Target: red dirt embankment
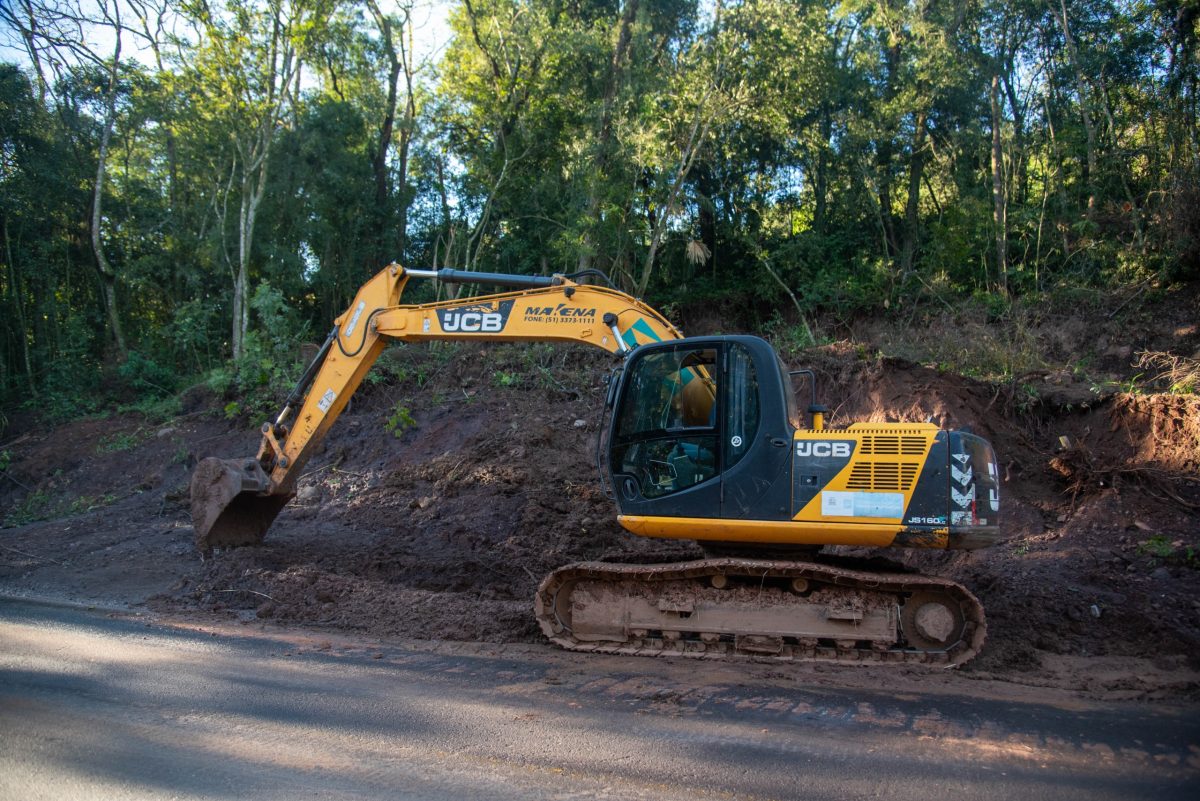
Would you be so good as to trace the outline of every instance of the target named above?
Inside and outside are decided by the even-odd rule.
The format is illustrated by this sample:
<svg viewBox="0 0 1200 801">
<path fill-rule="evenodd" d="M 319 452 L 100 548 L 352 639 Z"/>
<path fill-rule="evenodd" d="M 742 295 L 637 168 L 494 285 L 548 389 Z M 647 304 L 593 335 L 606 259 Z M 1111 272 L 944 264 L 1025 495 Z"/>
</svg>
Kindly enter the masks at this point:
<svg viewBox="0 0 1200 801">
<path fill-rule="evenodd" d="M 694 544 L 642 540 L 620 530 L 593 463 L 606 357 L 588 351 L 503 348 L 392 349 L 387 382 L 363 388 L 302 477 L 297 498 L 278 518 L 263 547 L 232 550 L 203 563 L 193 549 L 186 495 L 189 470 L 202 457 L 250 455 L 257 445 L 253 421 L 226 422 L 202 407 L 171 423 L 153 427 L 133 416 L 75 422 L 57 429 L 9 436 L 10 465 L 0 483 L 0 516 L 20 525 L 0 531 L 0 592 L 65 596 L 91 602 L 146 604 L 157 610 L 217 613 L 247 619 L 407 637 L 503 642 L 540 640 L 530 607 L 539 578 L 557 566 L 584 559 L 657 560 L 700 556 Z M 997 387 L 899 360 L 866 358 L 850 346 L 835 345 L 805 353 L 836 426 L 859 420 L 927 420 L 980 433 L 994 443 L 1004 473 L 1006 542 L 980 552 L 888 552 L 915 569 L 959 580 L 977 593 L 987 609 L 990 637 L 982 655 L 963 670 L 963 676 L 1060 687 L 1103 698 L 1200 698 L 1200 534 L 1194 518 L 1200 502 L 1200 400 L 1193 396 L 1119 395 L 1054 406 L 1015 386 Z M 398 438 L 385 427 L 398 406 L 408 409 L 415 426 L 397 415 Z"/>
</svg>

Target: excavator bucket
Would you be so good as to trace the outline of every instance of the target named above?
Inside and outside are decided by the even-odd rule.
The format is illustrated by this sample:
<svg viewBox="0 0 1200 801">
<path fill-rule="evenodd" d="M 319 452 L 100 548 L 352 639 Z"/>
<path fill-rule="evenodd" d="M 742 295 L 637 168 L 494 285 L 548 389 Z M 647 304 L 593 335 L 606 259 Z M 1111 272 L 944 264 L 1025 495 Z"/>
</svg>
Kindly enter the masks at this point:
<svg viewBox="0 0 1200 801">
<path fill-rule="evenodd" d="M 222 460 L 207 457 L 198 464 L 193 474 L 190 487 L 191 508 L 197 548 L 205 554 L 213 549 L 260 544 L 273 521 L 292 496 L 291 493 L 270 494 L 270 479 L 255 459 Z"/>
</svg>

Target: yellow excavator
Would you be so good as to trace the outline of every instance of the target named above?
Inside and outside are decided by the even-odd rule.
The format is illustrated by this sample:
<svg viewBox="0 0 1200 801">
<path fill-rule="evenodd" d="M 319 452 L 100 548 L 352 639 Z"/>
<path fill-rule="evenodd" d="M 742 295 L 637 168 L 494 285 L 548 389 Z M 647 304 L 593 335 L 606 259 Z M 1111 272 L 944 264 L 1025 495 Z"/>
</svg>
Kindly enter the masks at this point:
<svg viewBox="0 0 1200 801">
<path fill-rule="evenodd" d="M 638 536 L 697 540 L 707 559 L 662 564 L 582 563 L 559 568 L 543 580 L 533 601 L 539 625 L 550 641 L 572 650 L 608 653 L 905 664 L 960 665 L 980 651 L 985 635 L 984 609 L 967 588 L 946 579 L 903 572 L 881 572 L 816 554 L 824 545 L 967 549 L 991 546 L 999 536 L 999 480 L 993 448 L 981 437 L 924 423 L 856 423 L 841 429 L 826 428 L 810 371 L 788 371 L 769 344 L 756 336 L 685 337 L 656 310 L 615 288 L 582 282 L 586 275 L 525 276 L 450 270 L 414 270 L 392 263 L 367 282 L 341 316 L 274 421 L 263 423 L 260 451 L 252 459 L 203 459 L 192 476 L 191 499 L 197 546 L 203 551 L 258 544 L 291 497 L 301 470 L 389 340 L 573 341 L 601 348 L 621 357 L 608 386 L 599 452 L 602 476 L 618 506 L 620 525 Z M 399 304 L 405 285 L 413 278 L 505 288 L 510 291 L 431 303 Z M 805 372 L 812 401 L 801 416 L 792 381 Z"/>
</svg>

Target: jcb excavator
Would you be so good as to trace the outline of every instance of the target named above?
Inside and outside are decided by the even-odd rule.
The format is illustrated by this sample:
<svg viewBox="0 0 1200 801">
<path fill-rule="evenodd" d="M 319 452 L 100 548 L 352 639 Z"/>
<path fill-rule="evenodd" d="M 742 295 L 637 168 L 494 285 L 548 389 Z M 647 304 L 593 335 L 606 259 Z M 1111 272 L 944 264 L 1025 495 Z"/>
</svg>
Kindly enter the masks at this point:
<svg viewBox="0 0 1200 801">
<path fill-rule="evenodd" d="M 203 550 L 258 544 L 294 491 L 299 472 L 389 340 L 569 341 L 587 343 L 623 357 L 606 392 L 607 438 L 598 458 L 624 528 L 640 536 L 696 540 L 709 558 L 697 561 L 644 565 L 592 562 L 563 567 L 543 579 L 535 598 L 536 617 L 548 639 L 568 649 L 611 653 L 858 662 L 960 664 L 978 652 L 986 635 L 983 608 L 967 588 L 948 580 L 902 572 L 882 573 L 814 556 L 823 545 L 972 549 L 988 546 L 998 538 L 999 482 L 993 448 L 980 437 L 923 423 L 857 423 L 840 430 L 824 427 L 825 408 L 813 401 L 801 419 L 790 374 L 767 342 L 754 336 L 685 337 L 657 311 L 617 289 L 577 282 L 582 276 L 530 276 L 406 269 L 393 263 L 368 281 L 336 324 L 275 420 L 264 424 L 257 456 L 238 460 L 204 459 L 194 472 L 190 490 L 197 546 Z M 432 303 L 398 304 L 410 278 L 504 287 L 514 291 Z"/>
</svg>

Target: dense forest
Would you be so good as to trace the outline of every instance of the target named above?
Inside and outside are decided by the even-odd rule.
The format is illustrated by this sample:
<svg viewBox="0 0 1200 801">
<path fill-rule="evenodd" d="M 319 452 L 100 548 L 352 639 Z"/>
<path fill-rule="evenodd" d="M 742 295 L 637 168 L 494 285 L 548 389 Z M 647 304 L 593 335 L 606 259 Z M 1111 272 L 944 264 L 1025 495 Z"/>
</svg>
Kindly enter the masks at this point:
<svg viewBox="0 0 1200 801">
<path fill-rule="evenodd" d="M 1191 0 L 462 0 L 444 7 L 402 0 L 5 0 L 0 12 L 0 244 L 0 407 L 30 406 L 51 415 L 72 415 L 122 400 L 171 397 L 190 382 L 258 384 L 282 380 L 295 341 L 322 333 L 364 280 L 385 264 L 544 274 L 600 269 L 622 287 L 669 311 L 700 303 L 736 310 L 739 323 L 813 340 L 813 321 L 826 312 L 890 314 L 916 303 L 985 303 L 1002 315 L 1009 304 L 1077 287 L 1161 286 L 1200 278 L 1200 3 Z M 448 40 L 435 50 L 425 41 L 445 11 Z"/>
</svg>

